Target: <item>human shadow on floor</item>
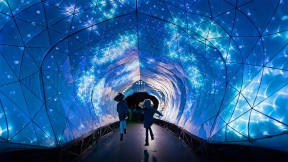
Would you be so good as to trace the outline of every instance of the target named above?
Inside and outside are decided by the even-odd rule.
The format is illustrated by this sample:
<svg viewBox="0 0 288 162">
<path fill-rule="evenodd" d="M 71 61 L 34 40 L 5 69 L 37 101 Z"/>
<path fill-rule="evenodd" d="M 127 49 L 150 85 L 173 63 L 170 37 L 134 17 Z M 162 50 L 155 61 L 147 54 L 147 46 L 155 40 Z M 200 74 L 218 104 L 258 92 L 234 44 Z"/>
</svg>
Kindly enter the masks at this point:
<svg viewBox="0 0 288 162">
<path fill-rule="evenodd" d="M 149 154 L 147 150 L 144 150 L 144 162 L 149 162 Z M 152 162 L 157 162 L 157 159 L 154 155 L 152 158 Z"/>
</svg>

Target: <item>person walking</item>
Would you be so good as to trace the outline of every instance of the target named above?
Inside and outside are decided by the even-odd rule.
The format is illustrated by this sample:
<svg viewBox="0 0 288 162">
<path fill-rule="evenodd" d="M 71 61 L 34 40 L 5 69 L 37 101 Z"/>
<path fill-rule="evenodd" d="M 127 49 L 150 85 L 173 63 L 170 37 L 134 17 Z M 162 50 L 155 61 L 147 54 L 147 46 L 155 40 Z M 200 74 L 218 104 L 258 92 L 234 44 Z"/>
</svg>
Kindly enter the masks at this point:
<svg viewBox="0 0 288 162">
<path fill-rule="evenodd" d="M 153 103 L 150 99 L 146 99 L 138 105 L 143 108 L 140 110 L 134 110 L 134 112 L 139 113 L 143 113 L 144 115 L 144 128 L 146 129 L 146 133 L 145 146 L 149 146 L 149 142 L 148 135 L 149 137 L 148 131 L 150 132 L 151 140 L 154 140 L 154 135 L 152 130 L 151 127 L 153 123 L 153 115 L 156 113 L 160 115 L 160 116 L 164 116 L 162 114 L 153 107 Z"/>
<path fill-rule="evenodd" d="M 123 139 L 123 133 L 125 134 L 127 133 L 126 126 L 126 119 L 128 118 L 128 114 L 130 110 L 128 106 L 126 100 L 125 102 L 125 97 L 122 93 L 118 93 L 115 97 L 114 100 L 119 103 L 117 103 L 117 111 L 119 116 L 120 124 L 120 141 L 124 140 Z"/>
</svg>

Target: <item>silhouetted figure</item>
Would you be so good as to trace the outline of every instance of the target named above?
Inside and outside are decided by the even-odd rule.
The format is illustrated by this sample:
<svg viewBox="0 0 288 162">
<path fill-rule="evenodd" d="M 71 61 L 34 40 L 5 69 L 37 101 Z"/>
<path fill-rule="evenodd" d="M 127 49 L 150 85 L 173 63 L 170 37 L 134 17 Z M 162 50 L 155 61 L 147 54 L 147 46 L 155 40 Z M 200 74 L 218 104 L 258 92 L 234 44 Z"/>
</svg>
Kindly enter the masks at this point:
<svg viewBox="0 0 288 162">
<path fill-rule="evenodd" d="M 119 115 L 120 124 L 119 128 L 120 126 L 120 141 L 124 140 L 123 139 L 123 133 L 127 134 L 126 133 L 126 119 L 128 118 L 129 108 L 125 100 L 125 96 L 121 93 L 119 93 L 115 96 L 114 100 L 119 103 L 117 103 L 117 111 Z"/>
<path fill-rule="evenodd" d="M 153 107 L 153 104 L 151 100 L 150 99 L 146 99 L 138 105 L 141 107 L 143 107 L 143 109 L 139 110 L 134 110 L 135 112 L 140 113 L 144 113 L 144 128 L 146 128 L 146 135 L 145 146 L 147 146 L 149 145 L 148 132 L 149 130 L 150 132 L 151 140 L 154 140 L 154 137 L 153 132 L 151 128 L 151 126 L 153 123 L 153 115 L 156 113 L 160 115 L 160 116 L 164 116 L 162 114 Z"/>
<path fill-rule="evenodd" d="M 149 154 L 147 150 L 144 150 L 144 162 L 149 162 Z"/>
</svg>

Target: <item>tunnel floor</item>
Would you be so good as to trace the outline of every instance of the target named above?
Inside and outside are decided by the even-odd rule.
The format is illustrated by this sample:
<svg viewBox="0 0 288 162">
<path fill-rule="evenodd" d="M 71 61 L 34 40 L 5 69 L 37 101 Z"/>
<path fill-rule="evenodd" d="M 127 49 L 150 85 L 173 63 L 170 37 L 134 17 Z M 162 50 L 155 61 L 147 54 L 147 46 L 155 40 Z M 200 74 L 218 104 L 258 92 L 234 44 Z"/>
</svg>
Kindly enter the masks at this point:
<svg viewBox="0 0 288 162">
<path fill-rule="evenodd" d="M 152 142 L 149 138 L 149 146 L 144 146 L 145 142 L 145 130 L 142 123 L 133 123 L 127 125 L 127 133 L 124 137 L 123 141 L 120 143 L 120 138 L 119 129 L 110 135 L 107 136 L 102 139 L 78 161 L 81 162 L 120 162 L 180 162 L 190 162 L 197 161 L 190 149 L 185 146 L 176 136 L 167 130 L 157 125 L 152 125 L 152 129 L 154 133 L 154 139 Z"/>
</svg>

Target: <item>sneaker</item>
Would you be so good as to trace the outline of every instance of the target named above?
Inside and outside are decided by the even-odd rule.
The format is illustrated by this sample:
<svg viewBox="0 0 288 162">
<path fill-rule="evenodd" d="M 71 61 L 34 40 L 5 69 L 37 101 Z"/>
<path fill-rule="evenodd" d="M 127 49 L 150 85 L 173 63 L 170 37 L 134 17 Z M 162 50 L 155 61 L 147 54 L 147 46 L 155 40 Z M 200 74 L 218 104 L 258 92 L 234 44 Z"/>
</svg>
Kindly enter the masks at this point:
<svg viewBox="0 0 288 162">
<path fill-rule="evenodd" d="M 124 130 L 124 134 L 128 133 L 127 132 L 125 128 Z"/>
<path fill-rule="evenodd" d="M 153 137 L 152 135 L 151 140 L 154 140 L 154 136 Z"/>
<path fill-rule="evenodd" d="M 149 143 L 145 143 L 145 146 L 149 146 Z"/>
<path fill-rule="evenodd" d="M 123 134 L 121 134 L 120 137 L 120 141 L 123 141 Z"/>
</svg>

